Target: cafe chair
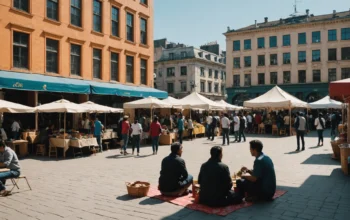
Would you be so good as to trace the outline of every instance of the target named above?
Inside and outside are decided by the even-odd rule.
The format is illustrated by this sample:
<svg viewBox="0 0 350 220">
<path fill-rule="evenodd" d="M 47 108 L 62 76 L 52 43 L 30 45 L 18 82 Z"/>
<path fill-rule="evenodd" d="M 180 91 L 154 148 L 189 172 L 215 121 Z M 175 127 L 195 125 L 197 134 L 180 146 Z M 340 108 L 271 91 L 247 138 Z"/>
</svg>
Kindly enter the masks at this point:
<svg viewBox="0 0 350 220">
<path fill-rule="evenodd" d="M 15 188 L 19 189 L 18 183 L 20 179 L 25 179 L 28 187 L 29 187 L 30 190 L 32 190 L 31 186 L 30 185 L 26 176 L 22 176 L 22 175 L 16 178 L 11 178 L 11 181 L 13 185 L 12 189 L 10 191 L 11 193 L 14 189 Z"/>
<path fill-rule="evenodd" d="M 37 144 L 36 155 L 39 156 L 37 155 L 45 156 L 45 145 L 43 144 Z"/>
<path fill-rule="evenodd" d="M 110 142 L 105 142 L 102 144 L 105 144 L 107 152 L 109 150 L 109 146 Z"/>
<path fill-rule="evenodd" d="M 49 158 L 51 158 L 51 156 L 56 157 L 56 160 L 58 155 L 57 152 L 57 147 L 51 146 L 50 144 L 49 151 Z"/>
<path fill-rule="evenodd" d="M 258 130 L 258 134 L 265 134 L 266 132 L 265 131 L 265 127 L 264 123 L 260 123 L 262 124 L 259 124 Z"/>
<path fill-rule="evenodd" d="M 286 128 L 282 128 L 281 130 L 280 128 L 280 135 L 286 135 Z"/>
<path fill-rule="evenodd" d="M 278 128 L 276 124 L 273 124 L 272 127 L 272 135 L 276 134 L 277 136 L 278 134 Z"/>
</svg>

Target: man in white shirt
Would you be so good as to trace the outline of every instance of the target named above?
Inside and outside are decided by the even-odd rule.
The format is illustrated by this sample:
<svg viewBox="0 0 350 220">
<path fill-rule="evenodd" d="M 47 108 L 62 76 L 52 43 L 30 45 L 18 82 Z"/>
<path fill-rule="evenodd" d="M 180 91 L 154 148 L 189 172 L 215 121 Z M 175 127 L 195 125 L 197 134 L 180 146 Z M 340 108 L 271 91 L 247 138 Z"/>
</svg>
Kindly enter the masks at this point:
<svg viewBox="0 0 350 220">
<path fill-rule="evenodd" d="M 132 134 L 131 132 L 132 140 L 132 154 L 134 154 L 134 151 L 136 145 L 137 151 L 137 156 L 139 156 L 140 142 L 141 141 L 142 127 L 140 123 L 139 124 L 137 119 L 135 119 L 134 124 L 131 125 Z"/>
<path fill-rule="evenodd" d="M 211 136 L 210 126 L 212 122 L 212 116 L 210 115 L 208 115 L 206 119 L 206 131 L 208 139 L 209 141 Z"/>
<path fill-rule="evenodd" d="M 235 141 L 233 142 L 237 142 L 238 140 L 239 131 L 240 125 L 240 120 L 236 113 L 234 115 L 234 129 Z"/>
<path fill-rule="evenodd" d="M 90 133 L 90 121 L 88 117 L 86 117 L 84 121 L 84 126 L 83 127 L 86 133 Z"/>
<path fill-rule="evenodd" d="M 284 116 L 284 126 L 286 129 L 287 134 L 291 133 L 290 132 L 290 118 L 288 114 Z"/>
<path fill-rule="evenodd" d="M 20 126 L 18 122 L 16 121 L 18 120 L 14 120 L 11 126 L 12 135 L 13 139 L 18 140 L 19 138 L 19 134 Z"/>
<path fill-rule="evenodd" d="M 223 117 L 221 119 L 221 124 L 223 140 L 223 144 L 221 145 L 225 145 L 225 137 L 227 140 L 227 145 L 229 145 L 229 136 L 230 120 L 228 119 L 228 115 L 225 113 Z"/>
<path fill-rule="evenodd" d="M 253 124 L 252 121 L 253 123 L 252 119 L 253 119 L 251 115 L 252 114 L 247 113 L 246 120 L 247 118 L 248 128 L 248 133 L 252 133 L 252 126 Z"/>
</svg>

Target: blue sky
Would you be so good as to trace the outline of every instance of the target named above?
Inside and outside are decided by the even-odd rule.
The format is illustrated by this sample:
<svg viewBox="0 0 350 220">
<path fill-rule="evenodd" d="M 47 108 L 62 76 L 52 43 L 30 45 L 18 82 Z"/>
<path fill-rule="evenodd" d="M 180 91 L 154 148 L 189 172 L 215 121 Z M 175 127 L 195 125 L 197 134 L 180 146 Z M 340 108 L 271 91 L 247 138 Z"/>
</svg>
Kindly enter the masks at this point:
<svg viewBox="0 0 350 220">
<path fill-rule="evenodd" d="M 155 39 L 166 38 L 170 41 L 198 47 L 203 44 L 214 41 L 218 41 L 222 49 L 226 51 L 225 37 L 221 34 L 226 32 L 228 25 L 232 29 L 236 29 L 253 24 L 256 19 L 259 22 L 264 22 L 264 17 L 268 17 L 270 21 L 288 17 L 293 11 L 294 0 L 154 0 L 155 31 L 154 36 Z M 350 0 L 298 0 L 298 11 L 304 13 L 306 9 L 309 9 L 311 14 L 315 15 L 332 13 L 333 10 L 340 11 L 347 11 L 350 7 Z"/>
</svg>

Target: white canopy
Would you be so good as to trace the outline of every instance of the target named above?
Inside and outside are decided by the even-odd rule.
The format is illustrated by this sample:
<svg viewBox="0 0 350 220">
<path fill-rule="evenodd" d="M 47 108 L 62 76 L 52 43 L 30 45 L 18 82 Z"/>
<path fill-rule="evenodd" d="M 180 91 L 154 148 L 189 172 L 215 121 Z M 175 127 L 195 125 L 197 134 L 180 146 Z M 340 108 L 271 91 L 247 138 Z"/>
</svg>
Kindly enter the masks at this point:
<svg viewBox="0 0 350 220">
<path fill-rule="evenodd" d="M 34 108 L 33 108 L 23 105 L 11 102 L 3 100 L 0 100 L 0 112 L 3 113 L 34 113 Z"/>
<path fill-rule="evenodd" d="M 156 98 L 152 97 L 147 97 L 149 98 L 146 98 L 130 102 L 126 103 L 124 103 L 123 107 L 127 109 L 131 109 L 148 108 L 152 109 L 157 108 L 172 108 L 172 105 L 165 102 Z"/>
<path fill-rule="evenodd" d="M 308 108 L 308 104 L 307 103 L 302 101 L 286 92 L 277 86 L 276 86 L 264 94 L 254 99 L 247 101 L 244 102 L 244 107 L 253 108 L 264 108 L 279 109 L 300 108 Z"/>
<path fill-rule="evenodd" d="M 36 107 L 35 110 L 37 112 L 56 113 L 66 112 L 69 113 L 80 113 L 89 112 L 89 109 L 86 108 L 78 104 L 76 104 L 67 100 L 63 99 L 50 103 L 46 104 Z"/>
<path fill-rule="evenodd" d="M 88 112 L 97 113 L 120 113 L 124 112 L 124 110 L 119 108 L 114 108 L 97 104 L 93 102 L 90 101 L 80 104 L 80 106 L 84 106 L 83 107 L 88 109 L 90 111 Z"/>
<path fill-rule="evenodd" d="M 312 109 L 341 109 L 343 104 L 343 103 L 332 99 L 331 100 L 329 96 L 327 96 L 322 99 L 312 103 L 309 103 L 309 107 Z"/>
<path fill-rule="evenodd" d="M 228 103 L 223 100 L 219 101 L 215 101 L 218 103 L 224 106 L 225 106 L 226 110 L 232 110 L 230 111 L 238 110 L 242 110 L 243 108 L 244 107 L 233 105 Z"/>
<path fill-rule="evenodd" d="M 167 103 L 171 105 L 172 105 L 173 108 L 180 108 L 180 109 L 185 107 L 187 106 L 183 106 L 181 101 L 178 99 L 168 96 L 169 97 L 163 100 L 162 101 Z"/>
<path fill-rule="evenodd" d="M 226 107 L 205 97 L 196 92 L 192 92 L 191 94 L 181 99 L 180 100 L 183 106 L 186 106 L 186 108 L 196 109 L 213 110 L 224 110 L 225 108 Z"/>
</svg>

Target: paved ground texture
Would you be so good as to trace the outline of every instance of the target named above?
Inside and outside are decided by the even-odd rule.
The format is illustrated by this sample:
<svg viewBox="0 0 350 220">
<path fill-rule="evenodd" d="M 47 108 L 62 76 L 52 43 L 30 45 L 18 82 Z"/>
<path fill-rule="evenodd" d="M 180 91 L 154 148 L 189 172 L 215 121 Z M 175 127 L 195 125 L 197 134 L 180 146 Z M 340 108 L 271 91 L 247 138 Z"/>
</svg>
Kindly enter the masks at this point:
<svg viewBox="0 0 350 220">
<path fill-rule="evenodd" d="M 125 182 L 139 180 L 150 181 L 156 187 L 162 158 L 169 154 L 170 146 L 161 146 L 157 156 L 151 155 L 151 147 L 145 145 L 141 150 L 141 157 L 137 158 L 133 156 L 119 156 L 119 150 L 112 150 L 96 156 L 56 161 L 38 157 L 21 160 L 24 175 L 28 177 L 33 191 L 27 190 L 25 182 L 21 180 L 19 184 L 20 188 L 12 196 L 0 198 L 1 208 L 0 219 L 11 219 L 21 220 L 42 219 L 46 220 L 57 219 L 199 219 L 272 219 L 288 220 L 297 219 L 318 220 L 335 219 L 339 220 L 350 219 L 350 178 L 343 175 L 340 168 L 340 163 L 330 159 L 332 151 L 329 138 L 325 138 L 325 147 L 316 147 L 316 134 L 312 133 L 306 137 L 307 150 L 296 154 L 296 136 L 280 138 L 261 136 L 248 137 L 247 141 L 254 139 L 260 139 L 264 144 L 264 152 L 273 159 L 277 175 L 278 188 L 288 190 L 287 194 L 270 203 L 256 204 L 251 207 L 239 210 L 225 217 L 209 215 L 150 198 L 132 199 L 127 196 Z M 218 138 L 213 142 L 201 138 L 190 142 L 185 140 L 183 157 L 186 161 L 189 172 L 197 178 L 201 164 L 209 158 L 209 150 L 212 146 L 221 144 L 222 139 Z M 232 173 L 244 165 L 251 167 L 254 159 L 250 156 L 248 142 L 232 144 L 224 147 L 224 155 L 223 162 L 228 164 Z"/>
</svg>

